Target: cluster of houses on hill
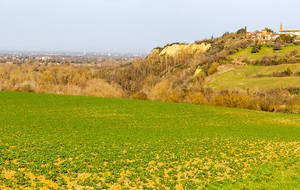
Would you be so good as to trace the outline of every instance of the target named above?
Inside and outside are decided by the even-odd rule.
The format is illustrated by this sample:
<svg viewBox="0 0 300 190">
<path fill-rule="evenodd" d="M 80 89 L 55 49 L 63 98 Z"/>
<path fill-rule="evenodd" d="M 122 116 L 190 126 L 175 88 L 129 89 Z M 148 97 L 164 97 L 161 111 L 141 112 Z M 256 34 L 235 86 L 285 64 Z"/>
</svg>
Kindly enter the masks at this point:
<svg viewBox="0 0 300 190">
<path fill-rule="evenodd" d="M 295 37 L 295 42 L 300 42 L 300 30 L 283 30 L 282 23 L 280 26 L 280 29 L 278 33 L 274 33 L 267 30 L 268 29 L 264 29 L 261 31 L 257 31 L 253 33 L 254 32 L 247 32 L 246 35 L 249 38 L 260 40 L 265 42 L 266 41 L 274 41 L 281 35 L 289 35 L 293 37 Z"/>
</svg>

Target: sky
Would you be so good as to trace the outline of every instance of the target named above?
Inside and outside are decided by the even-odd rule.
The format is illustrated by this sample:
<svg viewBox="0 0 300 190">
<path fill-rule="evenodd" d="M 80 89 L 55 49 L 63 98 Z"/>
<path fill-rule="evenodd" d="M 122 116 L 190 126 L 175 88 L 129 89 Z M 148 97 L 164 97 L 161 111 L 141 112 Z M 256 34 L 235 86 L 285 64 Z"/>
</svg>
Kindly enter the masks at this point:
<svg viewBox="0 0 300 190">
<path fill-rule="evenodd" d="M 249 1 L 239 0 L 127 0 L 0 0 L 0 51 L 26 51 L 99 52 L 122 53 L 138 53 L 149 54 L 153 48 L 175 42 L 181 42 L 190 43 L 207 38 L 222 36 L 224 32 L 234 32 L 246 26 L 248 31 L 255 31 L 268 27 L 278 32 L 281 22 L 284 29 L 300 29 L 299 14 L 300 0 L 253 0 Z"/>
</svg>

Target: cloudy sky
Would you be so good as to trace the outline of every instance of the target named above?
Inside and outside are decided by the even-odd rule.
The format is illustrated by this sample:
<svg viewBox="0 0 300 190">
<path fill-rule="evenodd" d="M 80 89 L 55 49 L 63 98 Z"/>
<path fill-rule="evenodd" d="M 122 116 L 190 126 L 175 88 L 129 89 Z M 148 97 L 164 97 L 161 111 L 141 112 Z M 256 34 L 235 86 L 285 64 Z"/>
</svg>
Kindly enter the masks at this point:
<svg viewBox="0 0 300 190">
<path fill-rule="evenodd" d="M 281 21 L 284 29 L 300 29 L 299 14 L 300 0 L 253 0 L 249 1 L 237 0 L 125 0 L 0 0 L 0 50 L 45 51 L 109 52 L 116 53 L 149 53 L 154 47 L 161 46 L 174 42 L 181 42 L 192 43 L 196 40 L 221 36 L 225 31 L 234 32 L 247 25 L 248 31 L 260 30 L 266 27 L 278 32 Z"/>
</svg>

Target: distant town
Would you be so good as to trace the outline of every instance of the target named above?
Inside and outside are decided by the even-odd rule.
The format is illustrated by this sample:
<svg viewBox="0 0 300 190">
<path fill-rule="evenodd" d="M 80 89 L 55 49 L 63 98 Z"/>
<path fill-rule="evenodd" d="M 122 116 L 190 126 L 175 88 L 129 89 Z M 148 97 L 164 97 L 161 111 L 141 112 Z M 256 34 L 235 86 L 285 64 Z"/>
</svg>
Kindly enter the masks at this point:
<svg viewBox="0 0 300 190">
<path fill-rule="evenodd" d="M 0 52 L 0 63 L 15 64 L 37 63 L 46 64 L 54 64 L 58 65 L 63 64 L 78 66 L 85 66 L 108 67 L 116 66 L 120 64 L 125 63 L 134 59 L 147 57 L 143 54 L 129 54 L 107 53 L 89 53 L 85 52 L 77 53 L 63 53 L 59 52 L 55 53 L 37 52 L 4 51 Z"/>
</svg>

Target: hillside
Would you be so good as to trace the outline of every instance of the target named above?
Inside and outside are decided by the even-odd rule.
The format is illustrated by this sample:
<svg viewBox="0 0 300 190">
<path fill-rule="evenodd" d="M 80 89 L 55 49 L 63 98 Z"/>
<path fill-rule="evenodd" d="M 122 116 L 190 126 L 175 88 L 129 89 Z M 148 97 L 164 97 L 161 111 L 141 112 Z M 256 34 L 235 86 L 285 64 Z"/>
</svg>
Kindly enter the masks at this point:
<svg viewBox="0 0 300 190">
<path fill-rule="evenodd" d="M 299 169 L 300 153 L 300 119 L 298 115 L 262 112 L 256 111 L 218 107 L 120 99 L 13 92 L 0 92 L 0 151 L 0 188 L 8 188 L 13 189 L 22 188 L 33 189 L 37 188 L 72 189 L 92 188 L 105 189 L 140 189 L 144 188 L 161 189 L 194 189 L 198 188 L 219 189 L 241 189 L 245 188 L 254 189 L 299 189 L 300 173 Z"/>
<path fill-rule="evenodd" d="M 251 53 L 252 47 L 249 47 L 242 50 L 230 56 L 231 57 L 235 59 L 240 59 L 242 60 L 246 58 L 253 59 L 260 59 L 266 56 L 272 56 L 276 55 L 285 56 L 289 54 L 293 51 L 295 50 L 298 52 L 300 52 L 300 45 L 292 45 L 284 46 L 278 51 L 273 50 L 273 47 L 268 47 L 270 46 L 263 45 L 261 49 L 258 53 Z"/>
<path fill-rule="evenodd" d="M 227 72 L 222 72 L 223 68 L 224 69 L 229 66 L 224 66 L 220 71 L 206 78 L 207 86 L 217 91 L 221 90 L 225 90 L 232 91 L 241 90 L 260 91 L 264 91 L 272 89 L 280 89 L 294 87 L 299 87 L 300 81 L 300 77 L 297 75 L 300 71 L 300 64 L 281 64 L 283 65 L 267 66 L 253 66 L 249 65 L 242 67 L 237 67 L 233 68 Z M 287 69 L 288 68 L 294 73 L 290 76 L 284 76 L 274 77 L 273 74 L 276 73 L 284 73 Z"/>
<path fill-rule="evenodd" d="M 283 44 L 280 51 L 274 53 L 272 45 L 263 45 L 257 54 L 249 52 L 252 47 L 259 49 L 260 45 L 257 41 L 245 37 L 245 34 L 225 33 L 222 37 L 207 39 L 190 44 L 183 44 L 177 43 L 169 44 L 162 48 L 157 46 L 145 59 L 136 59 L 128 61 L 121 65 L 110 68 L 93 68 L 70 65 L 58 65 L 50 63 L 44 64 L 37 62 L 25 64 L 8 64 L 0 65 L 0 90 L 9 91 L 19 91 L 43 93 L 109 97 L 182 103 L 221 106 L 287 113 L 300 113 L 300 95 L 298 63 L 300 63 L 300 55 L 297 50 L 300 46 L 296 44 Z M 289 66 L 289 71 L 285 64 L 294 64 Z"/>
</svg>

